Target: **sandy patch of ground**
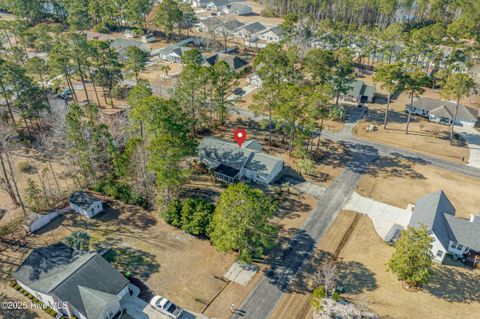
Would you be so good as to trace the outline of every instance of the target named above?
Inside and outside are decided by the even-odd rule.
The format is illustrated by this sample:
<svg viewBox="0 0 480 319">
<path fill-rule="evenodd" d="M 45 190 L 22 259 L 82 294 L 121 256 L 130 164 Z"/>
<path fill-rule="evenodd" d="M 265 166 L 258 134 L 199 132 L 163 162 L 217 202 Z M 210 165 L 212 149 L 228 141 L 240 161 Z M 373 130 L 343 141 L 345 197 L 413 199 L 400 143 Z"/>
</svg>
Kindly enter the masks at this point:
<svg viewBox="0 0 480 319">
<path fill-rule="evenodd" d="M 367 216 L 362 216 L 339 256 L 343 262 L 352 266 L 343 270 L 344 274 L 340 278 L 347 291 L 347 296 L 357 303 L 366 303 L 371 309 L 382 317 L 397 318 L 447 318 L 462 317 L 469 318 L 480 311 L 480 305 L 478 301 L 480 297 L 480 276 L 478 271 L 471 271 L 460 267 L 444 266 L 435 266 L 433 276 L 430 283 L 420 292 L 408 292 L 402 288 L 401 284 L 391 272 L 387 272 L 385 264 L 394 252 L 394 248 L 384 243 L 377 235 L 370 220 Z"/>
<path fill-rule="evenodd" d="M 359 181 L 357 192 L 363 196 L 371 198 L 397 207 L 404 208 L 409 204 L 414 204 L 418 198 L 432 192 L 438 191 L 443 189 L 456 209 L 457 216 L 468 218 L 470 214 L 478 213 L 478 208 L 480 205 L 480 179 L 470 177 L 431 166 L 409 162 L 412 166 L 410 170 L 416 173 L 409 176 L 402 174 L 397 175 L 387 174 L 380 172 L 375 176 L 371 175 L 363 175 Z"/>
</svg>

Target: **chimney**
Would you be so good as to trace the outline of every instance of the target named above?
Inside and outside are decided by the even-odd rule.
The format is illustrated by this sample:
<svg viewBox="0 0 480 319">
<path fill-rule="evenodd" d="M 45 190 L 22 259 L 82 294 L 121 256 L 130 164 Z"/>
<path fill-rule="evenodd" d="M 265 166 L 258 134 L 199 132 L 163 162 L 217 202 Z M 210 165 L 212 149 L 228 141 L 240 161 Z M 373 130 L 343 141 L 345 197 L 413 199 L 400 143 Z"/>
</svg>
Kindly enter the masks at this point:
<svg viewBox="0 0 480 319">
<path fill-rule="evenodd" d="M 478 214 L 470 214 L 470 216 L 469 221 L 473 223 L 480 223 L 480 215 Z"/>
</svg>

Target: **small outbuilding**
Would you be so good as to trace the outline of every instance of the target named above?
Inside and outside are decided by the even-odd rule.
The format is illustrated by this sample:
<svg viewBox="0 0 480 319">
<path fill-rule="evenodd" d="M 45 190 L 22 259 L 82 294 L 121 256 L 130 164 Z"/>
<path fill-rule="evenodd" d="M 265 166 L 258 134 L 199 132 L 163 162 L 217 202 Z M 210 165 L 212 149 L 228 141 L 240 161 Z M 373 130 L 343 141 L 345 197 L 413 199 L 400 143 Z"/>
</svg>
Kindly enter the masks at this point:
<svg viewBox="0 0 480 319">
<path fill-rule="evenodd" d="M 24 227 L 27 232 L 28 233 L 32 233 L 40 229 L 48 224 L 53 220 L 59 216 L 58 212 L 54 211 L 46 214 L 42 214 L 33 212 L 30 212 L 25 222 Z"/>
<path fill-rule="evenodd" d="M 72 210 L 85 216 L 86 217 L 90 218 L 94 216 L 103 211 L 103 204 L 101 200 L 94 196 L 86 192 L 82 191 L 77 191 L 70 196 L 69 199 L 70 206 Z"/>
</svg>

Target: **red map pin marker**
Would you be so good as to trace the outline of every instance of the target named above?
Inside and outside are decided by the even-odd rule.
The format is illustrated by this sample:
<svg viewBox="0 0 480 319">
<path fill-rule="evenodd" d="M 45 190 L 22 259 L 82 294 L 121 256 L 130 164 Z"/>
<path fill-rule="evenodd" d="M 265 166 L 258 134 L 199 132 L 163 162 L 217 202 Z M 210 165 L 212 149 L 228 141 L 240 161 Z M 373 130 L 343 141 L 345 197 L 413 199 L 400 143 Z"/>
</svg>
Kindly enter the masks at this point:
<svg viewBox="0 0 480 319">
<path fill-rule="evenodd" d="M 234 139 L 240 147 L 246 139 L 246 131 L 243 129 L 236 129 L 234 133 Z"/>
</svg>

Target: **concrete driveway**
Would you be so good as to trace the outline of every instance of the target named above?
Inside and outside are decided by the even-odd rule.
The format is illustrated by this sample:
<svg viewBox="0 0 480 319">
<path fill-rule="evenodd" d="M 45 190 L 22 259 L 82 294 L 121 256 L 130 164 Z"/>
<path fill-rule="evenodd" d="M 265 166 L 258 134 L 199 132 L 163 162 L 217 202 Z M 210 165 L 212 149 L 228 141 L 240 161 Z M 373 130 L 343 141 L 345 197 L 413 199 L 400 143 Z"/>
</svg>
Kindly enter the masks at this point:
<svg viewBox="0 0 480 319">
<path fill-rule="evenodd" d="M 455 131 L 461 134 L 463 138 L 465 138 L 466 142 L 468 145 L 470 152 L 469 160 L 467 163 L 468 166 L 471 166 L 476 168 L 480 168 L 480 133 L 477 129 L 470 127 L 455 127 Z"/>
<path fill-rule="evenodd" d="M 412 213 L 413 206 L 411 205 L 404 209 L 393 206 L 368 198 L 362 196 L 355 192 L 354 192 L 343 208 L 344 209 L 358 212 L 369 216 L 372 221 L 376 231 L 383 240 L 390 240 L 386 238 L 392 228 L 399 227 L 395 225 L 401 226 L 401 228 L 405 228 L 409 223 Z"/>
<path fill-rule="evenodd" d="M 127 314 L 132 317 L 136 319 L 172 319 L 167 316 L 156 310 L 143 300 L 139 298 L 134 296 L 130 296 L 129 298 L 122 299 L 121 304 L 122 308 L 126 309 Z M 185 309 L 179 319 L 208 319 L 207 317 L 199 314 L 194 314 L 186 310 Z"/>
</svg>

